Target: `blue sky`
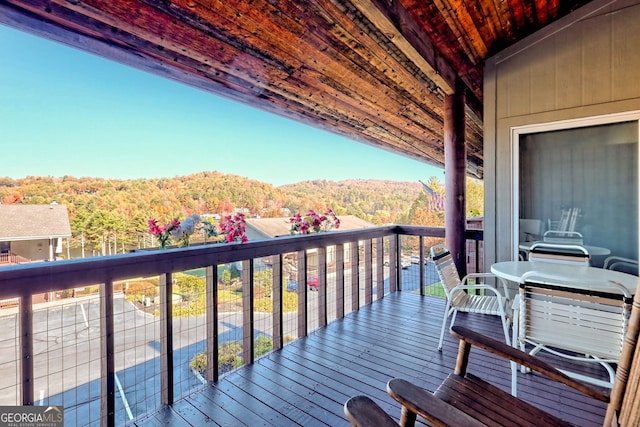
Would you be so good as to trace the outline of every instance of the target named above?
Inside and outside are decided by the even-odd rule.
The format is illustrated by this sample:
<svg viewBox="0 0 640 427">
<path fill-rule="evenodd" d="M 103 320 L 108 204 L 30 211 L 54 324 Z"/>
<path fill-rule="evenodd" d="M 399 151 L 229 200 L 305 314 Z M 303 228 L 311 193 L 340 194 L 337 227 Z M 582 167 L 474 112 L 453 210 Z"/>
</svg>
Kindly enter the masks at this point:
<svg viewBox="0 0 640 427">
<path fill-rule="evenodd" d="M 0 50 L 3 54 L 0 70 L 0 132 L 3 149 L 0 176 L 19 178 L 31 175 L 60 177 L 65 175 L 123 179 L 183 176 L 203 171 L 220 171 L 266 182 L 277 186 L 307 180 L 381 179 L 416 182 L 434 176 L 444 183 L 442 169 L 360 143 L 250 107 L 83 52 L 0 25 Z"/>
</svg>

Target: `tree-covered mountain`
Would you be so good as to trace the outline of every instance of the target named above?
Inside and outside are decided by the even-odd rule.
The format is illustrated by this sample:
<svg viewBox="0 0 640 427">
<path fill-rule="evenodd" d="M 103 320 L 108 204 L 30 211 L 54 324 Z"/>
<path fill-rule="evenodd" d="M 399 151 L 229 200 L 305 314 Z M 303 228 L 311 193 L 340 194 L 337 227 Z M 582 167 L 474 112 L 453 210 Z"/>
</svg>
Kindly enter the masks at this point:
<svg viewBox="0 0 640 427">
<path fill-rule="evenodd" d="M 338 214 L 352 214 L 378 225 L 396 222 L 399 216 L 405 215 L 416 198 L 423 191 L 420 183 L 403 182 L 383 180 L 347 180 L 341 181 L 313 180 L 279 187 L 287 196 L 286 207 L 295 212 L 309 209 L 320 210 L 328 206 L 332 207 Z"/>
<path fill-rule="evenodd" d="M 184 218 L 192 214 L 229 214 L 236 208 L 246 208 L 250 214 L 265 217 L 283 216 L 283 208 L 288 208 L 291 213 L 305 213 L 309 209 L 320 211 L 330 207 L 339 215 L 352 214 L 375 224 L 394 223 L 411 223 L 410 211 L 424 191 L 420 182 L 401 182 L 377 180 L 348 180 L 336 182 L 326 180 L 306 181 L 295 184 L 278 187 L 259 181 L 217 172 L 204 172 L 191 175 L 169 178 L 120 180 L 85 177 L 79 178 L 65 176 L 60 178 L 33 176 L 18 179 L 0 178 L 0 203 L 46 204 L 54 202 L 68 206 L 74 239 L 79 239 L 100 253 L 111 252 L 111 247 L 116 248 L 136 246 L 141 238 L 148 237 L 148 219 L 153 218 L 164 224 L 174 217 Z M 428 182 L 438 191 L 442 191 L 442 185 L 433 178 Z"/>
</svg>

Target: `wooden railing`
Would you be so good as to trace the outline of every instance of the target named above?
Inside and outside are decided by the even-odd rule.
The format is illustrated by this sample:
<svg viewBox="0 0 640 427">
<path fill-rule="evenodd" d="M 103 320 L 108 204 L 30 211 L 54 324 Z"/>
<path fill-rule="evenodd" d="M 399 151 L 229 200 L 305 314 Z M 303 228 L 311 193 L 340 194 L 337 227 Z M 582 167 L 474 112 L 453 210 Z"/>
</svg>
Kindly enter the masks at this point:
<svg viewBox="0 0 640 427">
<path fill-rule="evenodd" d="M 172 314 L 172 274 L 204 268 L 206 272 L 206 345 L 207 362 L 206 381 L 217 381 L 219 376 L 218 365 L 218 265 L 242 261 L 242 349 L 244 364 L 253 363 L 254 357 L 254 260 L 272 256 L 273 295 L 272 332 L 273 350 L 282 348 L 284 339 L 282 300 L 286 279 L 283 275 L 283 256 L 292 253 L 297 253 L 297 283 L 306 284 L 308 270 L 307 259 L 310 251 L 317 251 L 318 309 L 311 314 L 307 309 L 308 286 L 298 286 L 297 337 L 307 335 L 310 315 L 318 316 L 313 322 L 321 327 L 328 323 L 327 306 L 335 307 L 332 320 L 342 318 L 346 311 L 357 310 L 360 306 L 384 297 L 385 289 L 384 265 L 388 258 L 387 293 L 402 289 L 400 262 L 402 254 L 402 235 L 417 236 L 421 259 L 427 255 L 422 240 L 426 237 L 444 238 L 443 228 L 404 226 L 387 226 L 358 230 L 283 237 L 240 244 L 220 244 L 165 250 L 135 252 L 128 254 L 44 263 L 0 267 L 0 300 L 19 298 L 18 319 L 20 333 L 16 337 L 21 372 L 9 373 L 19 379 L 16 388 L 20 394 L 19 403 L 30 406 L 36 401 L 35 390 L 33 296 L 37 294 L 52 294 L 63 290 L 97 285 L 100 290 L 99 304 L 100 308 L 100 425 L 115 425 L 117 383 L 115 358 L 117 353 L 114 341 L 114 283 L 141 277 L 159 276 L 160 290 L 159 301 L 160 404 L 172 404 L 174 400 L 174 318 Z M 335 301 L 328 301 L 327 286 L 328 271 L 327 254 L 329 249 L 335 258 L 331 260 Z M 482 238 L 482 230 L 469 230 L 467 238 L 479 242 Z M 420 289 L 424 291 L 424 263 L 420 264 Z M 349 259 L 344 259 L 344 247 L 349 247 Z"/>
<path fill-rule="evenodd" d="M 29 263 L 32 261 L 28 259 L 19 255 L 14 254 L 10 253 L 0 253 L 0 265 L 5 264 L 16 264 Z"/>
</svg>

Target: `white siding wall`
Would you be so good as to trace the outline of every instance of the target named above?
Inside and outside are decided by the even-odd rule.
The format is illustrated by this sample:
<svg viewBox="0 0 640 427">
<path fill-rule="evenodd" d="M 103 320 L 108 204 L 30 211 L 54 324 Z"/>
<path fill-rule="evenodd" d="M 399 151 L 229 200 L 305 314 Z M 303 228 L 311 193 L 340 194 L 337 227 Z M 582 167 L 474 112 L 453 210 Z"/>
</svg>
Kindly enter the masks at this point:
<svg viewBox="0 0 640 427">
<path fill-rule="evenodd" d="M 485 209 L 485 261 L 487 266 L 496 260 L 511 259 L 513 252 L 513 216 L 511 195 L 514 191 L 511 139 L 510 134 L 513 127 L 575 119 L 640 110 L 640 1 L 605 1 L 597 0 L 543 30 L 489 59 L 485 67 L 484 113 L 485 157 L 485 194 L 487 202 Z"/>
</svg>

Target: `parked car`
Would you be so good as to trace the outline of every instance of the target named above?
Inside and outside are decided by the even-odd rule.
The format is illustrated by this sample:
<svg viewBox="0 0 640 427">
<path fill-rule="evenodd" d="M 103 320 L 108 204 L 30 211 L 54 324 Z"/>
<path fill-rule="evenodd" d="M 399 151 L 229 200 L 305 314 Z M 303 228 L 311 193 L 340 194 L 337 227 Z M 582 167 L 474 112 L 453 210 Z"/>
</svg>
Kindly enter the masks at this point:
<svg viewBox="0 0 640 427">
<path fill-rule="evenodd" d="M 420 256 L 418 255 L 411 255 L 410 258 L 411 263 L 416 264 L 420 264 Z M 429 260 L 429 257 L 425 256 L 424 258 L 424 262 L 425 266 L 428 262 Z"/>
<path fill-rule="evenodd" d="M 409 257 L 403 257 L 401 261 L 401 268 L 404 269 L 408 269 L 412 263 Z M 385 260 L 383 264 L 386 267 L 390 266 L 389 265 L 389 261 L 387 260 Z"/>
<path fill-rule="evenodd" d="M 296 292 L 298 288 L 297 283 L 297 281 L 293 280 L 288 280 L 286 290 L 289 292 Z"/>
<path fill-rule="evenodd" d="M 318 277 L 316 276 L 310 276 L 307 281 L 307 285 L 310 291 L 315 291 L 319 290 L 319 286 Z M 285 289 L 289 292 L 296 292 L 298 289 L 298 284 L 296 280 L 289 280 L 287 283 L 287 289 Z"/>
</svg>

